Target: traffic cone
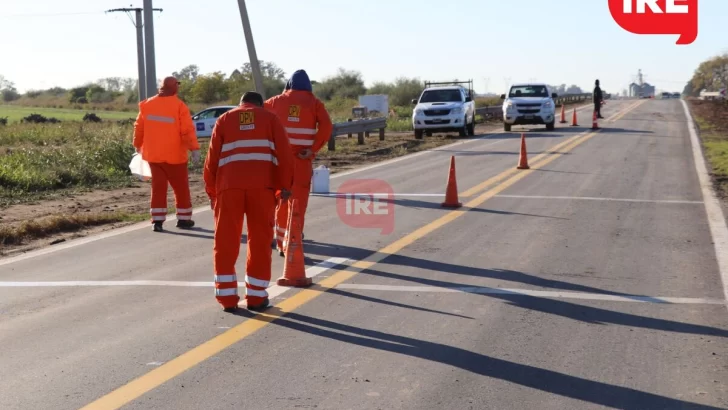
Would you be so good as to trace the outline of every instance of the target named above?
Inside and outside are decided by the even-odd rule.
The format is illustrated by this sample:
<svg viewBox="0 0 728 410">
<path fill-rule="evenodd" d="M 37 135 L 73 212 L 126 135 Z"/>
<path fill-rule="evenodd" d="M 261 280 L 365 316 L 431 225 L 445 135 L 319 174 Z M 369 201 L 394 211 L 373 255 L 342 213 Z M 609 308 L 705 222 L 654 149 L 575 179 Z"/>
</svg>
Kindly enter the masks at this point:
<svg viewBox="0 0 728 410">
<path fill-rule="evenodd" d="M 519 162 L 517 168 L 518 169 L 530 169 L 529 165 L 528 164 L 526 146 L 525 137 L 525 133 L 522 133 L 521 138 L 521 146 Z"/>
<path fill-rule="evenodd" d="M 304 258 L 301 236 L 300 213 L 298 207 L 298 203 L 296 199 L 291 202 L 289 221 L 289 230 L 284 252 L 285 256 L 283 276 L 276 281 L 279 286 L 294 287 L 306 287 L 311 286 L 313 282 L 311 278 L 306 277 L 305 263 Z"/>
<path fill-rule="evenodd" d="M 597 113 L 596 109 L 593 114 L 593 122 L 592 129 L 599 129 L 598 124 L 598 120 Z"/>
<path fill-rule="evenodd" d="M 567 123 L 565 115 L 565 106 L 566 105 L 562 104 L 561 117 L 560 123 Z"/>
<path fill-rule="evenodd" d="M 573 110 L 573 117 L 571 126 L 578 126 L 577 119 L 577 115 L 575 107 Z"/>
<path fill-rule="evenodd" d="M 442 207 L 453 208 L 458 208 L 462 206 L 462 202 L 459 202 L 458 195 L 455 166 L 455 157 L 451 155 L 451 160 L 448 181 L 446 191 L 446 196 L 445 200 L 441 205 Z"/>
</svg>

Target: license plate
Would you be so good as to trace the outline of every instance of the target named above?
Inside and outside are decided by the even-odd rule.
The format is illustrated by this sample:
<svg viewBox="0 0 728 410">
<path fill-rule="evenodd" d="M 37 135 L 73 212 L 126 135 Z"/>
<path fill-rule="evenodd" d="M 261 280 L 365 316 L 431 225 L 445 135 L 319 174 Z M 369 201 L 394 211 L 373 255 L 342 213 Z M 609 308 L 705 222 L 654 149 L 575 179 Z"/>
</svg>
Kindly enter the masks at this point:
<svg viewBox="0 0 728 410">
<path fill-rule="evenodd" d="M 444 120 L 440 119 L 435 119 L 431 121 L 434 123 L 440 123 Z"/>
<path fill-rule="evenodd" d="M 527 115 L 526 114 L 525 119 L 532 119 L 535 117 L 532 115 Z"/>
</svg>

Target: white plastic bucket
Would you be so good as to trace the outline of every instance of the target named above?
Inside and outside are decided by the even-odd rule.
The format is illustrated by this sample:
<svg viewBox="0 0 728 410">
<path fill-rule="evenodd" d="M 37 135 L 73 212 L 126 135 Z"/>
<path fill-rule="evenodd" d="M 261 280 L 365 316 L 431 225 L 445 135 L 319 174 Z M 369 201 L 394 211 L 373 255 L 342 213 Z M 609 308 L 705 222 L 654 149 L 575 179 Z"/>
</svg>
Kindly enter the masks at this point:
<svg viewBox="0 0 728 410">
<path fill-rule="evenodd" d="M 322 194 L 329 193 L 330 185 L 330 174 L 329 170 L 326 166 L 322 165 L 314 169 L 313 168 L 312 179 L 312 192 L 315 193 Z"/>
<path fill-rule="evenodd" d="M 151 178 L 151 170 L 149 164 L 144 160 L 143 160 L 141 154 L 135 153 L 132 157 L 129 168 L 133 176 L 137 177 L 140 181 L 149 181 Z"/>
</svg>

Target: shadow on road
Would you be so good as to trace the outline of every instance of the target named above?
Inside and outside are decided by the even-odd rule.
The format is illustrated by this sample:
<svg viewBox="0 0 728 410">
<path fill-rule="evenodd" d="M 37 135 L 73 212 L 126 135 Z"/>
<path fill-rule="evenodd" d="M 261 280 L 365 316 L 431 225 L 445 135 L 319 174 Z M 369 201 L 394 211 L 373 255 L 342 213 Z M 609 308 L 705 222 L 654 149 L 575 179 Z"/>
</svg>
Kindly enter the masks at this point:
<svg viewBox="0 0 728 410">
<path fill-rule="evenodd" d="M 542 391 L 599 405 L 615 408 L 663 409 L 672 408 L 703 410 L 719 408 L 711 406 L 698 404 L 633 389 L 590 380 L 554 371 L 512 362 L 456 347 L 362 328 L 311 317 L 295 313 L 284 314 L 274 307 L 268 310 L 273 314 L 283 316 L 270 323 L 277 326 L 337 341 L 435 362 L 455 367 L 478 375 L 495 378 Z M 256 316 L 250 319 L 269 321 L 271 319 L 260 319 Z"/>
</svg>

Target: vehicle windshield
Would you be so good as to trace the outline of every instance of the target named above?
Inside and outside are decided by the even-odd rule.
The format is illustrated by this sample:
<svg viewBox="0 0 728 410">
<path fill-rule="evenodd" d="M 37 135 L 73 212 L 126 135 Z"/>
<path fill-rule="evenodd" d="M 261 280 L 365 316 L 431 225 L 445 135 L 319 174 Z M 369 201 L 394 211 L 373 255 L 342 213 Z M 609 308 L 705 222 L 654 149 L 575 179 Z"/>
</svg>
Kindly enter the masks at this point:
<svg viewBox="0 0 728 410">
<path fill-rule="evenodd" d="M 420 99 L 420 103 L 445 102 L 462 102 L 462 97 L 460 91 L 454 89 L 452 90 L 433 90 L 425 91 Z"/>
<path fill-rule="evenodd" d="M 546 86 L 515 86 L 510 89 L 509 97 L 549 97 L 548 92 Z"/>
</svg>

